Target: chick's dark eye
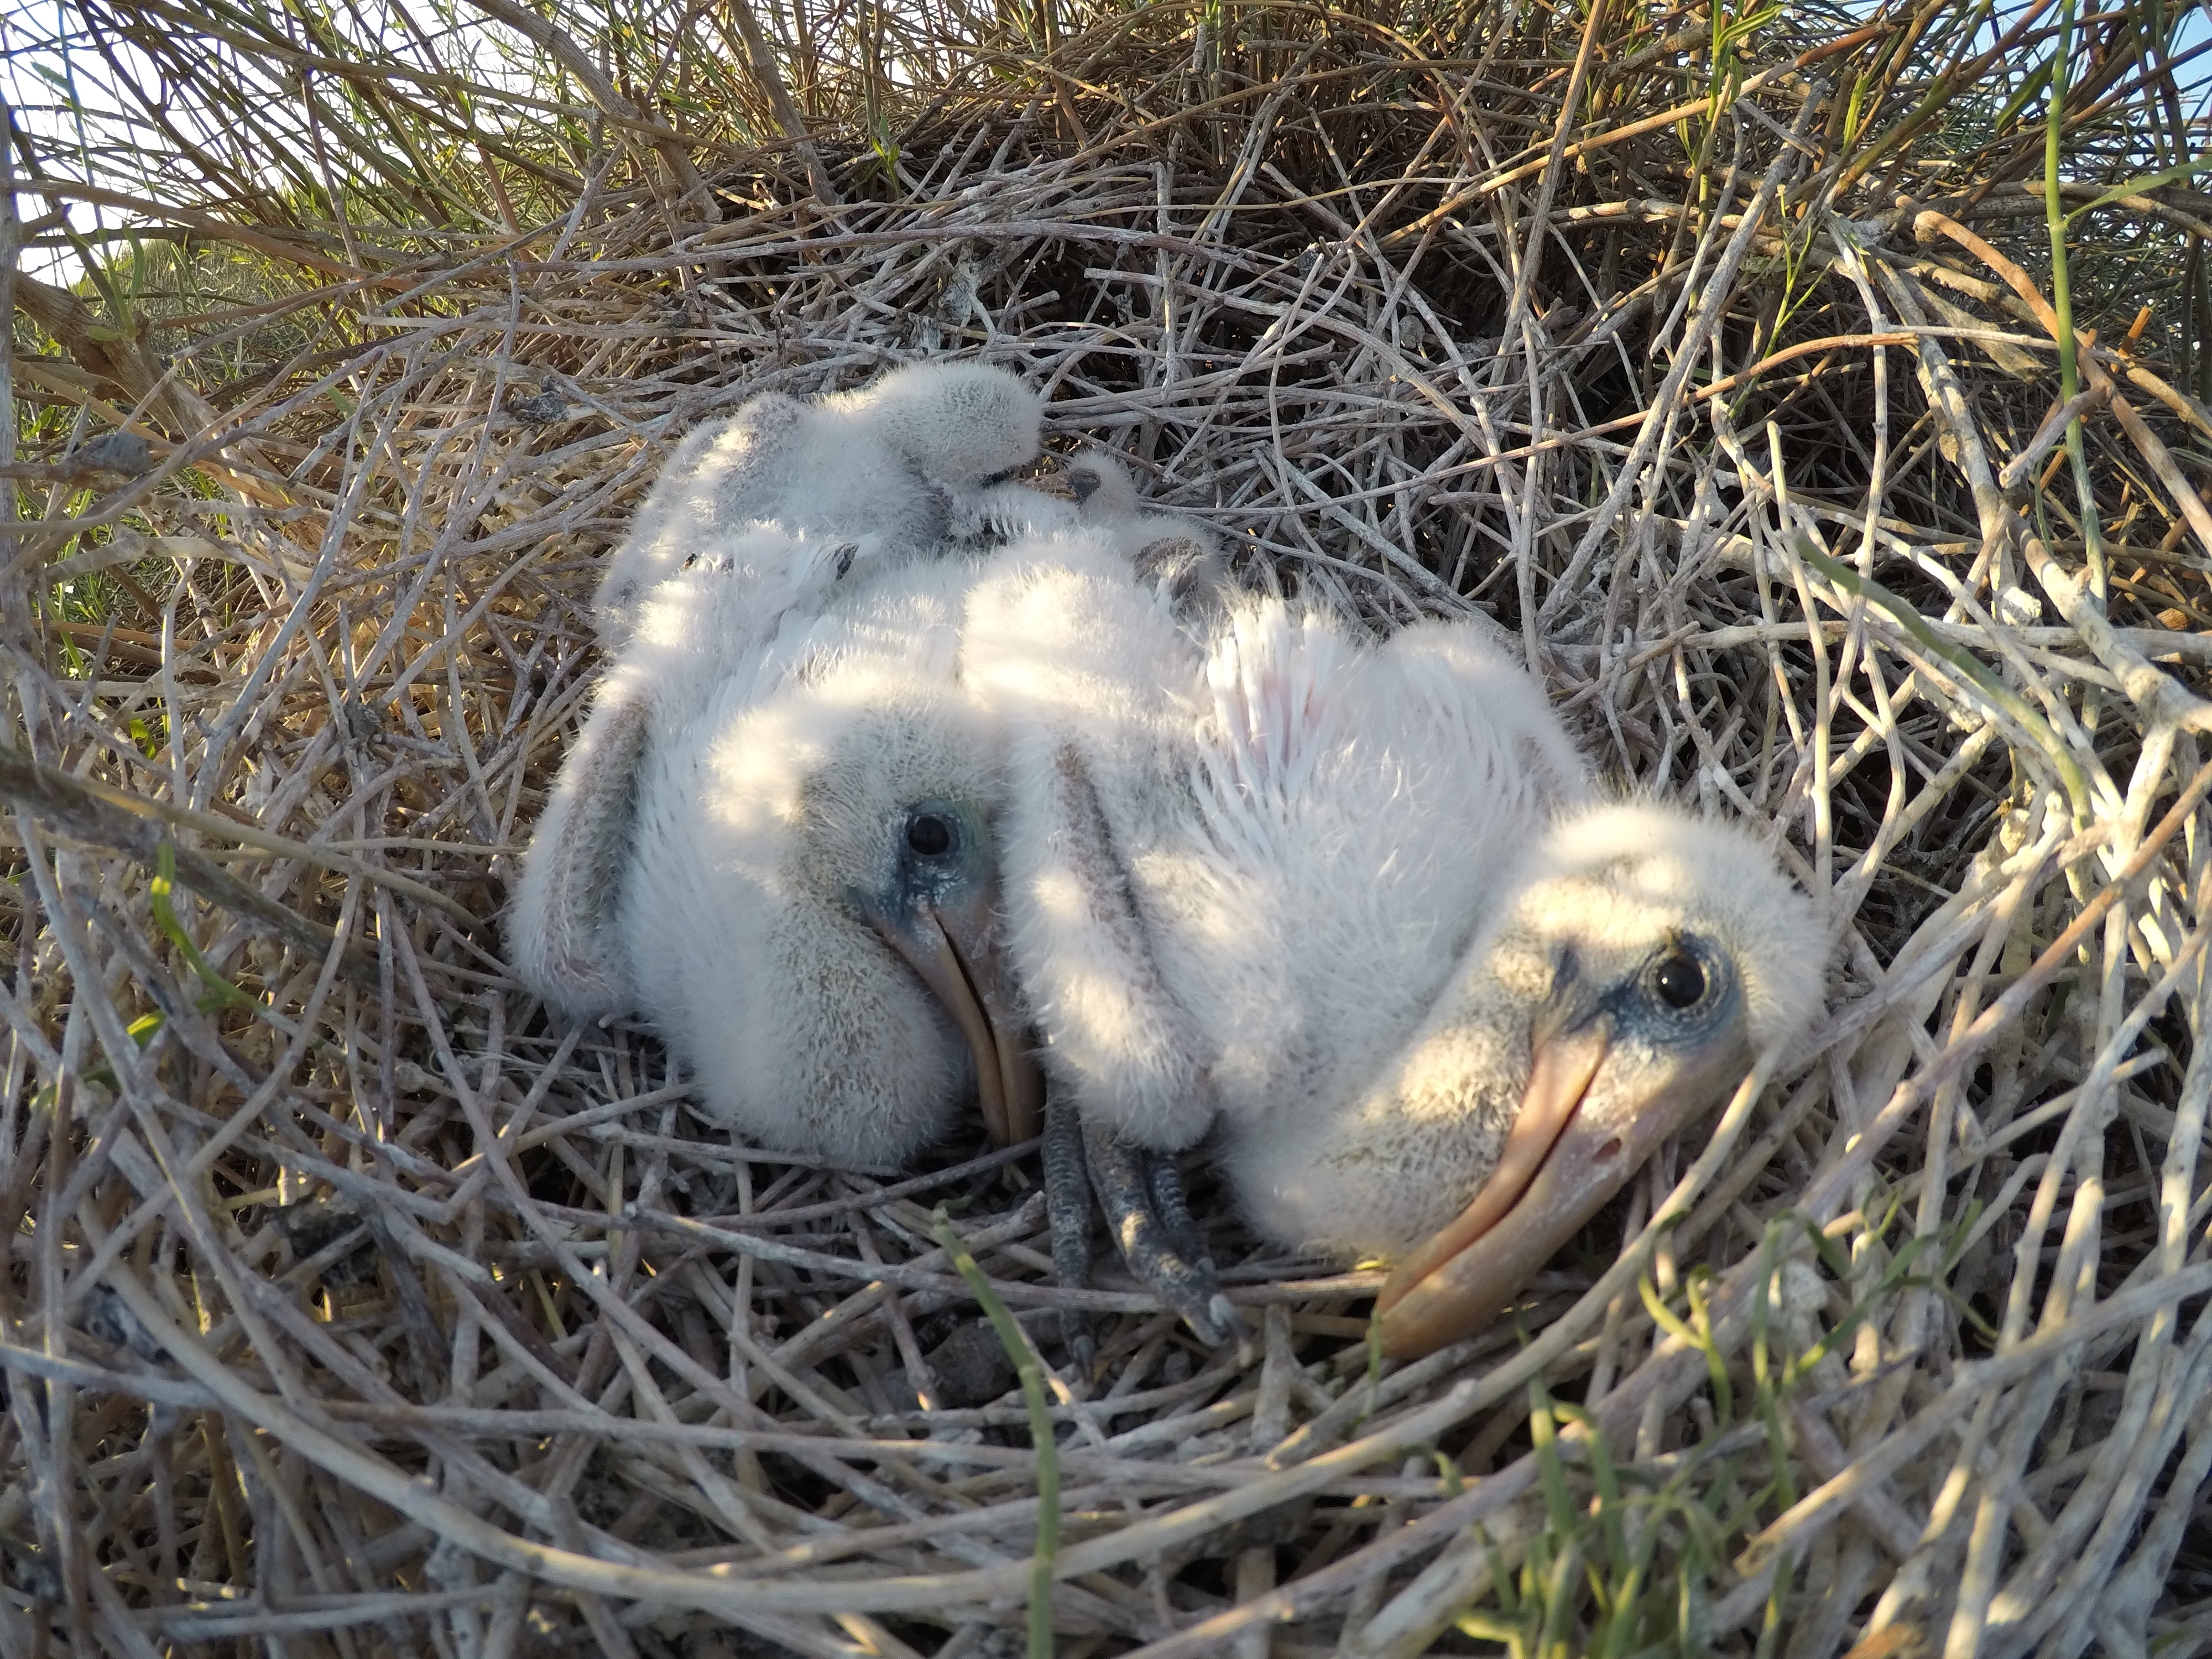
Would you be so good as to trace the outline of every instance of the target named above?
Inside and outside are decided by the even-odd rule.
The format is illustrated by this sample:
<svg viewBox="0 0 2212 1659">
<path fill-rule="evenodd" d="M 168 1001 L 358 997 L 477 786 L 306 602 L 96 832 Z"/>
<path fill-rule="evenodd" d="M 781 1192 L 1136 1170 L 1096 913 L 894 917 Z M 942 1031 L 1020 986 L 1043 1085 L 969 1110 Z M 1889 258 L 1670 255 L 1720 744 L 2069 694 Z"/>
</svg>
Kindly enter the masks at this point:
<svg viewBox="0 0 2212 1659">
<path fill-rule="evenodd" d="M 1655 970 L 1653 982 L 1661 998 L 1670 1006 L 1679 1010 L 1690 1008 L 1704 996 L 1706 988 L 1706 975 L 1694 957 L 1679 951 L 1662 961 Z"/>
<path fill-rule="evenodd" d="M 915 854 L 932 858 L 941 856 L 950 849 L 953 842 L 952 827 L 945 818 L 934 813 L 921 813 L 911 817 L 907 823 L 906 837 L 908 847 Z"/>
</svg>

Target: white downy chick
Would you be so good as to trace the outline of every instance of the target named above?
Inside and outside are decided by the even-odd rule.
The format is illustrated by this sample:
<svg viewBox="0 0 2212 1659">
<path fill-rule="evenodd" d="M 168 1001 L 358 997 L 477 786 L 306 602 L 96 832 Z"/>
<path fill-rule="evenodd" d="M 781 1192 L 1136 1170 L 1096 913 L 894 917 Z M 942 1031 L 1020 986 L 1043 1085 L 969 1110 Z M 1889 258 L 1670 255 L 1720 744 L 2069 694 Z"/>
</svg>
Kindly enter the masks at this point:
<svg viewBox="0 0 2212 1659">
<path fill-rule="evenodd" d="M 1035 392 L 1006 369 L 975 362 L 931 361 L 893 368 L 862 389 L 803 401 L 775 392 L 757 394 L 727 418 L 690 433 L 672 456 L 611 560 L 595 599 L 603 636 L 613 646 L 627 638 L 646 596 L 709 540 L 764 522 L 792 533 L 834 536 L 854 543 L 860 562 L 924 556 L 953 542 L 998 476 L 1021 466 L 1038 454 L 1042 404 Z"/>
<path fill-rule="evenodd" d="M 998 960 L 994 816 L 1004 784 L 991 722 L 958 684 L 957 629 L 972 566 L 953 559 L 840 574 L 840 546 L 785 536 L 783 564 L 770 556 L 776 532 L 757 527 L 743 537 L 750 561 L 706 559 L 653 589 L 532 844 L 509 931 L 518 975 L 548 1001 L 576 1016 L 643 1010 L 694 1083 L 703 1110 L 764 1146 L 867 1168 L 896 1166 L 947 1130 L 973 1097 L 1002 1142 L 1030 1135 L 1040 1105 L 1018 1005 Z M 741 596 L 759 594 L 766 568 L 792 602 L 772 619 L 749 614 Z M 720 642 L 726 627 L 747 630 L 743 649 Z"/>
<path fill-rule="evenodd" d="M 1817 1002 L 1823 948 L 1808 907 L 1744 834 L 1658 807 L 1592 808 L 1580 761 L 1534 683 L 1468 624 L 1423 623 L 1374 647 L 1332 617 L 1267 599 L 1235 600 L 1204 652 L 1114 568 L 1042 571 L 981 591 L 970 607 L 970 678 L 1009 720 L 1012 783 L 1005 839 L 1011 949 L 1054 1078 L 1085 1116 L 1147 1148 L 1177 1149 L 1217 1132 L 1223 1170 L 1255 1226 L 1275 1243 L 1350 1255 L 1414 1253 L 1383 1320 L 1391 1352 L 1423 1352 L 1494 1312 L 1658 1142 L 1733 1083 L 1752 1049 L 1801 1025 Z M 1539 976 L 1531 928 L 1555 951 Z"/>
</svg>

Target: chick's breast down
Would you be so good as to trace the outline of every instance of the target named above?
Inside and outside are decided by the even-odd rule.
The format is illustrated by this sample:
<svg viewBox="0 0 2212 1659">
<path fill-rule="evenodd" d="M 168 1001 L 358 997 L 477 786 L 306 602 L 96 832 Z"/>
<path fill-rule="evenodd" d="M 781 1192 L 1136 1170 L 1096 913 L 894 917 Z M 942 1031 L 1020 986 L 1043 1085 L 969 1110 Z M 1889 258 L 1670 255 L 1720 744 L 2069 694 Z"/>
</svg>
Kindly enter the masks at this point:
<svg viewBox="0 0 2212 1659">
<path fill-rule="evenodd" d="M 1274 1243 L 1354 1255 L 1403 1253 L 1461 1215 L 1510 1150 L 1550 1172 L 1516 1238 L 1540 1240 L 1608 1194 L 1657 1140 L 1724 1095 L 1757 1049 L 1800 1028 L 1817 1006 L 1824 942 L 1809 907 L 1749 835 L 1660 805 L 1595 805 L 1578 757 L 1535 682 L 1469 624 L 1423 623 L 1375 646 L 1334 616 L 1271 599 L 1236 599 L 1196 637 L 1121 566 L 1060 559 L 981 585 L 969 610 L 969 676 L 1011 728 L 1006 853 L 1011 947 L 1060 1085 L 1088 1121 L 1152 1151 L 1182 1149 L 1217 1131 L 1223 1167 L 1248 1216 Z M 1563 1115 L 1580 1126 L 1564 1159 L 1544 1158 Z"/>
</svg>

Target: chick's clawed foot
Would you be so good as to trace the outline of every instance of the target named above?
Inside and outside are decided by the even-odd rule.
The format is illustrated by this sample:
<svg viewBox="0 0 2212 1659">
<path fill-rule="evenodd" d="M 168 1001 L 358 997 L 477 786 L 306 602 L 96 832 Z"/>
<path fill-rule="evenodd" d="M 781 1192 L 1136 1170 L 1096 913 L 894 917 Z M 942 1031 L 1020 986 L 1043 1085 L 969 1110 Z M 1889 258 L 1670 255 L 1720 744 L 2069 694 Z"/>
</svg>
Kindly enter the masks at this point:
<svg viewBox="0 0 2212 1659">
<path fill-rule="evenodd" d="M 1241 1322 L 1214 1276 L 1214 1266 L 1193 1221 L 1173 1156 L 1128 1143 L 1096 1121 L 1068 1125 L 1073 1109 L 1055 1105 L 1047 1133 L 1046 1198 L 1053 1215 L 1053 1267 L 1063 1280 L 1091 1266 L 1091 1205 L 1077 1182 L 1053 1174 L 1053 1141 L 1060 1141 L 1060 1169 L 1066 1168 L 1068 1140 L 1079 1139 L 1079 1154 L 1129 1270 L 1145 1287 L 1187 1321 L 1205 1343 L 1225 1343 L 1241 1331 Z"/>
<path fill-rule="evenodd" d="M 1140 1282 L 1211 1345 L 1241 1338 L 1242 1325 L 1219 1285 L 1188 1205 L 1173 1157 L 1122 1142 L 1109 1129 L 1083 1119 L 1072 1102 L 1055 1096 L 1046 1106 L 1043 1161 L 1054 1274 L 1063 1285 L 1079 1288 L 1087 1282 L 1091 1257 L 1091 1193 L 1095 1190 L 1127 1264 Z M 1079 1370 L 1088 1376 L 1097 1358 L 1092 1322 L 1085 1310 L 1063 1309 L 1060 1330 Z"/>
</svg>

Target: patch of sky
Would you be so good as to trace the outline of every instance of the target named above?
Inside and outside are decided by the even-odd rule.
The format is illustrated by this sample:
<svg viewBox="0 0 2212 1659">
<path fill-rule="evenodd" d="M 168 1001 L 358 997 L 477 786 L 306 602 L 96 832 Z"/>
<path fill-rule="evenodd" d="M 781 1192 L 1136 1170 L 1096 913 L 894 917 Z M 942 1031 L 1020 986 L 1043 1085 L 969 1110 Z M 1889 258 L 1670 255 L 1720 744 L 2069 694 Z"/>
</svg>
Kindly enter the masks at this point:
<svg viewBox="0 0 2212 1659">
<path fill-rule="evenodd" d="M 379 3 L 237 12 L 228 31 L 139 38 L 132 15 L 53 0 L 0 7 L 0 92 L 16 128 L 14 168 L 29 238 L 21 268 L 64 286 L 149 238 L 174 238 L 174 208 L 267 222 L 264 209 L 285 197 L 320 197 L 316 208 L 407 187 L 423 158 L 409 153 L 410 135 L 348 82 L 348 69 L 374 63 L 375 80 L 434 108 L 438 124 L 496 143 L 506 135 L 513 103 L 534 106 L 525 122 L 541 124 L 547 108 L 580 103 L 546 58 L 518 33 L 461 7 Z"/>
</svg>

